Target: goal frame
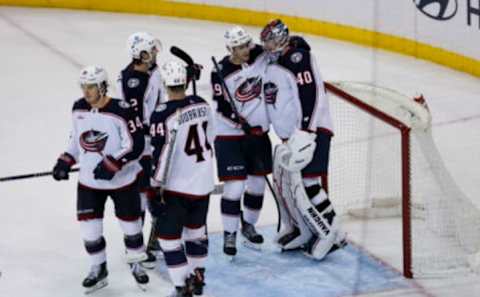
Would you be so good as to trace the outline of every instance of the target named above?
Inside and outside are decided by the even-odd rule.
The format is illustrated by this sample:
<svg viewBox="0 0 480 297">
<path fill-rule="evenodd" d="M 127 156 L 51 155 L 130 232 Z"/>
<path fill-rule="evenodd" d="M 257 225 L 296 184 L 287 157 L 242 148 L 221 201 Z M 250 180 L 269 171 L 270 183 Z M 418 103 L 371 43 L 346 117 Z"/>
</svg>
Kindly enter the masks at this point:
<svg viewBox="0 0 480 297">
<path fill-rule="evenodd" d="M 401 151 L 401 189 L 402 229 L 402 233 L 403 275 L 407 278 L 413 278 L 412 261 L 412 234 L 411 195 L 410 170 L 411 166 L 410 153 L 410 136 L 411 128 L 401 121 L 391 116 L 377 108 L 362 101 L 356 97 L 337 87 L 331 83 L 325 82 L 325 89 L 343 100 L 357 107 L 361 110 L 371 115 L 392 127 L 397 129 L 400 133 Z"/>
</svg>

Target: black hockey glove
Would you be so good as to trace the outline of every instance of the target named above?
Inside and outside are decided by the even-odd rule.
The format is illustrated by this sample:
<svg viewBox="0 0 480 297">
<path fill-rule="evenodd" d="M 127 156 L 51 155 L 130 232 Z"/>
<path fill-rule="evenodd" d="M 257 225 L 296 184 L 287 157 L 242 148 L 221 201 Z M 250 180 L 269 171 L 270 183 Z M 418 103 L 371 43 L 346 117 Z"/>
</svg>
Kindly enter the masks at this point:
<svg viewBox="0 0 480 297">
<path fill-rule="evenodd" d="M 235 119 L 240 125 L 240 127 L 244 132 L 247 135 L 251 134 L 251 130 L 252 128 L 248 122 L 247 123 L 246 119 L 241 116 L 237 116 Z"/>
<path fill-rule="evenodd" d="M 75 160 L 70 155 L 66 154 L 62 154 L 57 160 L 57 161 L 53 169 L 53 173 L 52 174 L 54 179 L 58 181 L 63 180 L 68 180 L 69 178 L 69 173 L 73 164 L 75 164 Z"/>
<path fill-rule="evenodd" d="M 195 63 L 195 64 L 187 66 L 186 68 L 187 70 L 187 79 L 189 83 L 191 80 L 195 80 L 195 81 L 199 80 L 201 75 L 201 71 L 203 70 L 203 66 Z"/>
<path fill-rule="evenodd" d="M 112 156 L 106 156 L 96 167 L 94 170 L 94 178 L 96 179 L 107 180 L 112 180 L 117 171 L 121 170 L 121 163 L 113 158 Z"/>
<path fill-rule="evenodd" d="M 303 37 L 295 35 L 294 35 L 290 37 L 289 41 L 289 45 L 292 47 L 302 49 L 308 51 L 312 50 L 311 49 L 311 48 L 307 42 Z"/>
<path fill-rule="evenodd" d="M 148 205 L 150 213 L 155 217 L 159 217 L 163 215 L 166 211 L 166 204 L 163 198 L 161 193 L 161 189 L 157 187 L 152 187 L 154 188 L 151 188 L 147 191 Z"/>
</svg>

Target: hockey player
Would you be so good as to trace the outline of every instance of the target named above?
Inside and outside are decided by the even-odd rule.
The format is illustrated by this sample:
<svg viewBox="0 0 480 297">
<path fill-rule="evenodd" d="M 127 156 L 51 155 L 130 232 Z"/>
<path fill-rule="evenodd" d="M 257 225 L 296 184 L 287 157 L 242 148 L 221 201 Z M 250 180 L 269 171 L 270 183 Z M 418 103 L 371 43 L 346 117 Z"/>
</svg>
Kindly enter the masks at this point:
<svg viewBox="0 0 480 297">
<path fill-rule="evenodd" d="M 147 205 L 147 193 L 150 187 L 151 167 L 151 156 L 150 137 L 148 133 L 149 120 L 154 108 L 158 102 L 164 101 L 165 92 L 158 67 L 156 63 L 157 55 L 161 49 L 161 42 L 148 33 L 144 32 L 137 32 L 128 37 L 127 44 L 127 49 L 131 58 L 131 62 L 122 70 L 117 83 L 122 98 L 132 106 L 144 125 L 145 129 L 145 148 L 140 160 L 140 164 L 142 167 L 142 173 L 139 179 L 139 186 L 141 199 L 142 213 L 142 222 L 144 221 L 146 205 Z M 152 250 L 153 247 L 147 245 L 147 252 L 148 258 L 141 264 L 146 268 L 152 269 L 155 267 L 156 257 Z"/>
<path fill-rule="evenodd" d="M 152 139 L 154 167 L 152 185 L 157 186 L 154 197 L 151 201 L 151 210 L 158 218 L 159 223 L 157 227 L 159 239 L 171 279 L 176 288 L 171 297 L 184 297 L 203 294 L 205 265 L 208 249 L 206 222 L 210 193 L 214 190 L 212 141 L 214 137 L 212 110 L 203 98 L 196 96 L 186 96 L 185 92 L 187 87 L 187 70 L 179 61 L 169 61 L 162 66 L 161 70 L 167 90 L 169 101 L 158 106 L 152 115 L 150 123 L 150 131 Z"/>
<path fill-rule="evenodd" d="M 218 62 L 228 90 L 232 95 L 234 102 L 230 102 L 216 72 L 212 71 L 211 80 L 213 92 L 213 98 L 216 108 L 216 131 L 215 148 L 219 181 L 224 181 L 224 191 L 221 202 L 221 208 L 224 231 L 224 254 L 233 257 L 236 253 L 236 236 L 239 225 L 241 221 L 241 232 L 249 246 L 257 248 L 263 243 L 263 236 L 257 232 L 255 228 L 264 199 L 265 183 L 265 176 L 271 172 L 272 166 L 271 143 L 267 133 L 270 125 L 266 112 L 265 103 L 262 97 L 263 79 L 267 61 L 262 47 L 253 43 L 250 35 L 242 27 L 234 27 L 225 32 L 225 41 L 229 54 Z M 236 105 L 239 115 L 237 115 L 232 107 L 232 103 Z M 241 211 L 241 201 L 243 195 L 243 211 Z"/>
<path fill-rule="evenodd" d="M 71 166 L 78 163 L 80 167 L 77 195 L 77 218 L 80 223 L 82 235 L 86 250 L 90 257 L 92 264 L 90 274 L 83 280 L 83 285 L 88 293 L 107 285 L 106 242 L 103 236 L 103 222 L 104 206 L 107 198 L 111 197 L 115 206 L 115 213 L 123 230 L 127 261 L 130 265 L 132 273 L 136 281 L 141 287 L 150 281 L 139 263 L 146 258 L 141 227 L 140 199 L 137 187 L 137 176 L 141 169 L 138 159 L 144 147 L 143 126 L 128 104 L 121 100 L 112 98 L 107 95 L 108 81 L 106 72 L 103 68 L 96 66 L 88 66 L 81 70 L 80 77 L 80 84 L 84 97 L 76 101 L 73 106 L 73 125 L 67 150 L 59 157 L 53 171 L 53 177 L 57 180 L 68 179 Z"/>
<path fill-rule="evenodd" d="M 295 226 L 284 226 L 283 231 L 277 238 L 277 242 L 285 249 L 296 248 L 302 245 L 307 253 L 317 259 L 321 259 L 332 249 L 344 244 L 344 239 L 338 228 L 338 220 L 328 197 L 327 176 L 330 145 L 330 140 L 333 135 L 331 116 L 322 78 L 318 70 L 314 56 L 310 53 L 309 48 L 292 47 L 287 26 L 280 20 L 274 20 L 265 26 L 261 33 L 261 40 L 273 63 L 268 66 L 264 88 L 265 99 L 268 103 L 268 113 L 276 132 L 280 138 L 287 142 L 278 152 L 282 151 L 283 156 L 277 159 L 287 165 L 283 167 L 292 172 L 301 170 L 301 177 L 298 182 L 303 184 L 302 191 L 296 192 L 297 197 L 290 197 L 296 199 L 295 205 L 299 207 L 302 194 L 308 196 L 307 203 L 301 204 L 305 206 L 293 221 L 305 223 Z"/>
</svg>

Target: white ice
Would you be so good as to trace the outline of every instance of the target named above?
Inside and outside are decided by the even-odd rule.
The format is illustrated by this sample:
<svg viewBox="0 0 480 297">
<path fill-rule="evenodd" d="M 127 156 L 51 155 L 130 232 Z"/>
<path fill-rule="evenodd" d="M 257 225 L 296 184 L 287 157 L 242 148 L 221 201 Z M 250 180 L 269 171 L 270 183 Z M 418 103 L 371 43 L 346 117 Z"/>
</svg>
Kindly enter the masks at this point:
<svg viewBox="0 0 480 297">
<path fill-rule="evenodd" d="M 167 50 L 172 44 L 186 49 L 197 62 L 206 66 L 199 87 L 200 93 L 209 98 L 210 56 L 222 57 L 225 53 L 222 35 L 229 24 L 160 17 L 61 10 L 7 8 L 0 6 L 0 55 L 2 59 L 0 123 L 0 176 L 49 170 L 65 147 L 70 125 L 70 111 L 72 102 L 80 96 L 77 80 L 79 66 L 90 64 L 100 64 L 106 66 L 112 82 L 128 60 L 125 47 L 126 36 L 136 31 L 148 31 L 160 38 Z M 0 297 L 22 296 L 54 297 L 61 296 L 83 296 L 80 284 L 89 267 L 75 218 L 75 176 L 68 182 L 58 183 L 49 178 L 39 178 L 16 182 L 4 182 L 0 187 Z M 447 68 L 412 58 L 313 36 L 306 36 L 311 44 L 325 79 L 368 81 L 394 89 L 409 95 L 420 92 L 427 98 L 433 115 L 434 137 L 446 164 L 462 189 L 480 206 L 480 131 L 480 79 Z M 110 271 L 110 286 L 95 296 L 135 296 L 140 295 L 124 264 L 121 232 L 108 203 L 105 224 Z M 366 227 L 376 229 L 374 236 L 362 237 L 359 229 L 365 225 L 353 223 L 347 225 L 351 238 L 385 261 L 401 269 L 400 228 L 389 223 Z M 480 284 L 478 276 L 417 281 L 424 289 L 412 289 L 407 292 L 393 291 L 368 295 L 376 296 L 480 296 Z M 158 278 L 152 277 L 151 289 L 143 296 L 162 296 L 171 290 L 170 285 Z M 212 233 L 221 230 L 218 201 L 213 198 L 209 216 L 209 228 Z M 276 221 L 273 200 L 267 196 L 260 224 L 269 225 Z M 253 34 L 258 35 L 259 28 L 248 28 Z"/>
</svg>

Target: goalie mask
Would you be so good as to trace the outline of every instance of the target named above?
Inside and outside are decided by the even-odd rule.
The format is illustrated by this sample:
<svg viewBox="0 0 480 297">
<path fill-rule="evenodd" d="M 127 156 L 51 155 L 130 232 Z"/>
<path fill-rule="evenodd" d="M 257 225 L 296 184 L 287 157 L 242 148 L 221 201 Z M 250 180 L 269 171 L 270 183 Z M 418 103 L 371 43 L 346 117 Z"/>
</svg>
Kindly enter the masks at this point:
<svg viewBox="0 0 480 297">
<path fill-rule="evenodd" d="M 289 171 L 300 171 L 310 163 L 313 157 L 316 146 L 315 140 L 316 136 L 315 134 L 299 130 L 296 130 L 293 134 L 289 139 L 287 143 L 280 145 L 278 153 L 280 154 L 280 165 L 284 168 Z"/>
<path fill-rule="evenodd" d="M 261 42 L 266 50 L 272 53 L 280 52 L 288 45 L 289 41 L 289 29 L 279 18 L 270 22 L 265 26 L 260 35 Z"/>
</svg>

